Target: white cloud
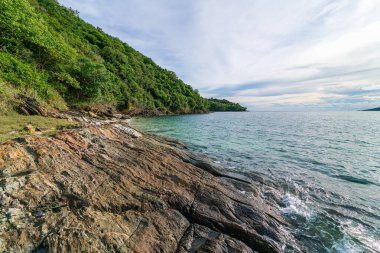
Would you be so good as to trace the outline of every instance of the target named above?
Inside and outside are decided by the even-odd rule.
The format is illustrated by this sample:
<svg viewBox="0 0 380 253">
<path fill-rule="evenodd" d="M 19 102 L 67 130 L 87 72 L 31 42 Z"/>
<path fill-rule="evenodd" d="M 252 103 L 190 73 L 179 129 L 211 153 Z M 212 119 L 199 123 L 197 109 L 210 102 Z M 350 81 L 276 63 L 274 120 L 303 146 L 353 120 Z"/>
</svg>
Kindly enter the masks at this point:
<svg viewBox="0 0 380 253">
<path fill-rule="evenodd" d="M 285 104 L 305 106 L 305 99 L 309 99 L 308 105 L 329 106 L 336 101 L 346 108 L 352 108 L 359 105 L 341 101 L 345 99 L 361 99 L 365 102 L 367 94 L 355 94 L 360 91 L 372 92 L 378 90 L 376 84 L 380 82 L 380 32 L 380 0 L 314 0 L 241 0 L 237 1 L 223 0 L 175 0 L 80 0 L 60 0 L 61 3 L 79 10 L 82 17 L 125 41 L 162 65 L 177 72 L 179 76 L 204 94 L 224 96 L 253 106 L 277 104 L 278 98 Z M 237 88 L 244 84 L 252 84 L 266 82 L 265 87 L 248 86 L 246 91 Z M 228 94 L 215 91 L 228 88 Z M 276 97 L 269 92 L 283 93 Z"/>
<path fill-rule="evenodd" d="M 372 86 L 363 87 L 362 90 L 371 91 L 380 90 L 380 85 L 370 85 Z"/>
<path fill-rule="evenodd" d="M 309 93 L 295 94 L 287 94 L 271 96 L 256 96 L 252 97 L 248 96 L 236 96 L 228 98 L 231 101 L 244 103 L 256 109 L 270 109 L 282 107 L 287 108 L 296 106 L 311 107 L 315 108 L 319 107 L 324 106 L 327 100 L 343 99 L 348 97 L 346 95 L 330 94 L 326 93 L 314 92 Z"/>
</svg>

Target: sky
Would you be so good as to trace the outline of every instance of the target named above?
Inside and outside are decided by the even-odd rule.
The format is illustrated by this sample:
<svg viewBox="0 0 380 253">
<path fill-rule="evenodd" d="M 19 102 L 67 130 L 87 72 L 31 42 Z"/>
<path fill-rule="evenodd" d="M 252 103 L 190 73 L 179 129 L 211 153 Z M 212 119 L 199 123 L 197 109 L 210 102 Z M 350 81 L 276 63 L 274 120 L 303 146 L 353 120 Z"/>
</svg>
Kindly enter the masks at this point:
<svg viewBox="0 0 380 253">
<path fill-rule="evenodd" d="M 106 32 L 121 39 L 165 68 L 175 71 L 180 78 L 198 90 L 205 97 L 225 98 L 245 105 L 251 110 L 355 110 L 380 106 L 380 0 L 235 0 L 58 0 L 61 4 L 79 11 L 81 18 L 94 25 L 100 27 Z"/>
</svg>

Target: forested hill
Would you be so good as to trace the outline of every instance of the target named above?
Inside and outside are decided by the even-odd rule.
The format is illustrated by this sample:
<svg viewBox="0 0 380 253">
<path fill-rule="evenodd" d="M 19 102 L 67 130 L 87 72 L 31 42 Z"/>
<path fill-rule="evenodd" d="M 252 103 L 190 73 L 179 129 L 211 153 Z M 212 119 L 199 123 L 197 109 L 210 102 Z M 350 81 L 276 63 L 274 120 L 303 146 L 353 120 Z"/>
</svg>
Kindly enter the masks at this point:
<svg viewBox="0 0 380 253">
<path fill-rule="evenodd" d="M 80 19 L 77 12 L 62 6 L 54 0 L 0 0 L 0 99 L 4 106 L 8 105 L 13 102 L 19 93 L 25 93 L 50 106 L 61 109 L 69 107 L 83 108 L 95 105 L 111 105 L 123 110 L 147 111 L 183 113 L 208 111 L 210 107 L 209 100 L 202 98 L 197 91 L 179 79 L 174 72 L 162 68 L 149 59 L 120 40 L 106 34 L 100 29 L 89 24 Z"/>
<path fill-rule="evenodd" d="M 231 102 L 227 100 L 223 99 L 222 100 L 213 98 L 209 99 L 208 100 L 209 106 L 209 110 L 212 111 L 219 111 L 223 112 L 230 111 L 246 111 L 247 109 L 246 107 L 242 107 L 240 104 Z"/>
</svg>

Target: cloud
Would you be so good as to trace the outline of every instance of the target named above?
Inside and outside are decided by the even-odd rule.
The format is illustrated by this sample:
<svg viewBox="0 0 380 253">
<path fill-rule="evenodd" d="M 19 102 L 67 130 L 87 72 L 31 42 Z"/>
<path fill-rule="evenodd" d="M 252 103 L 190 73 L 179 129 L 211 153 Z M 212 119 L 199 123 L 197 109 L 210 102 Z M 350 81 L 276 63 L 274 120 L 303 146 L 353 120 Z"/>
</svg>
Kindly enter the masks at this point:
<svg viewBox="0 0 380 253">
<path fill-rule="evenodd" d="M 79 10 L 81 17 L 93 24 L 122 39 L 166 68 L 174 70 L 185 81 L 194 87 L 199 89 L 203 95 L 225 97 L 245 104 L 252 108 L 262 107 L 275 108 L 290 106 L 300 108 L 332 108 L 349 109 L 380 104 L 376 99 L 367 100 L 379 88 L 380 78 L 380 32 L 380 2 L 376 0 L 318 0 L 314 1 L 306 0 L 241 0 L 237 2 L 228 0 L 112 0 L 58 0 L 63 4 Z"/>
<path fill-rule="evenodd" d="M 380 85 L 370 85 L 372 86 L 363 87 L 362 90 L 367 91 L 375 91 L 379 90 L 380 92 Z"/>
<path fill-rule="evenodd" d="M 323 105 L 328 100 L 333 100 L 338 98 L 342 99 L 347 97 L 344 95 L 330 94 L 315 92 L 311 92 L 307 93 L 302 93 L 302 95 L 296 94 L 287 94 L 268 96 L 257 96 L 253 97 L 249 96 L 235 96 L 228 99 L 235 101 L 241 101 L 245 103 L 255 105 L 264 108 L 269 106 L 267 105 L 284 106 L 292 106 L 296 105 L 311 106 L 309 105 L 315 106 L 319 106 Z"/>
</svg>

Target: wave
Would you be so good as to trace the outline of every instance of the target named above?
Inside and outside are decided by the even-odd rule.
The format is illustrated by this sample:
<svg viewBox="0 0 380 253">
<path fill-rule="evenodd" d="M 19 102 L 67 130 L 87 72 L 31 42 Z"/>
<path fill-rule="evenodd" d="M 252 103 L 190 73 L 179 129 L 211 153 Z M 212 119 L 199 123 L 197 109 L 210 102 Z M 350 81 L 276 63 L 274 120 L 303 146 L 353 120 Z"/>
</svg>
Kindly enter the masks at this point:
<svg viewBox="0 0 380 253">
<path fill-rule="evenodd" d="M 333 175 L 333 177 L 348 181 L 354 183 L 366 185 L 378 185 L 379 187 L 379 184 L 363 178 L 358 178 L 353 176 L 347 175 Z"/>
<path fill-rule="evenodd" d="M 294 216 L 294 215 L 303 217 L 304 218 L 308 219 L 312 217 L 313 213 L 305 203 L 300 199 L 295 196 L 288 193 L 283 197 L 282 203 L 286 206 L 282 208 L 281 207 L 281 211 L 284 215 L 289 216 Z"/>
<path fill-rule="evenodd" d="M 357 253 L 362 252 L 362 251 L 353 245 L 349 239 L 345 237 L 345 238 L 342 239 L 336 242 L 329 251 L 329 252 L 334 253 Z"/>
</svg>

